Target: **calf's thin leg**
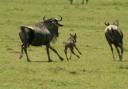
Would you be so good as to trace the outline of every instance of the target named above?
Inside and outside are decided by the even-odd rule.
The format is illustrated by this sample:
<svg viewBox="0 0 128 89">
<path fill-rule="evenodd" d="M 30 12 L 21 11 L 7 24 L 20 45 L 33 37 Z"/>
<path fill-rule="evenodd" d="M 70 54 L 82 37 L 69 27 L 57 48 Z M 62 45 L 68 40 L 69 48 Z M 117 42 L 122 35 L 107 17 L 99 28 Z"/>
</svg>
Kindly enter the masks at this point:
<svg viewBox="0 0 128 89">
<path fill-rule="evenodd" d="M 70 49 L 73 54 L 79 58 L 81 58 L 75 53 L 73 48 L 70 48 Z"/>
<path fill-rule="evenodd" d="M 67 47 L 65 47 L 64 52 L 66 56 L 66 57 L 68 61 L 67 51 Z"/>
<path fill-rule="evenodd" d="M 77 50 L 80 55 L 81 55 L 81 53 L 77 47 L 76 46 L 75 44 L 75 49 Z"/>
</svg>

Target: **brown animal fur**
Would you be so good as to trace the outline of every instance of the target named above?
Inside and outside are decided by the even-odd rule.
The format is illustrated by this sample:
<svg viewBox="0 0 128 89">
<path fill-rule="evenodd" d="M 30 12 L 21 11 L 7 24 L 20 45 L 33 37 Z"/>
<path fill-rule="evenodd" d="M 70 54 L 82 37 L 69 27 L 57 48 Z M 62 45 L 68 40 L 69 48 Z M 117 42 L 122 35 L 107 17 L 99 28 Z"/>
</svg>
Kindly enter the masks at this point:
<svg viewBox="0 0 128 89">
<path fill-rule="evenodd" d="M 80 55 L 81 55 L 81 53 L 77 47 L 76 45 L 76 41 L 77 37 L 76 32 L 73 36 L 70 32 L 70 36 L 66 42 L 64 42 L 65 46 L 64 52 L 66 56 L 67 60 L 69 59 L 67 55 L 67 50 L 70 49 L 70 60 L 72 56 L 72 54 L 73 54 L 79 58 L 81 57 L 74 52 L 74 48 L 77 50 Z"/>
</svg>

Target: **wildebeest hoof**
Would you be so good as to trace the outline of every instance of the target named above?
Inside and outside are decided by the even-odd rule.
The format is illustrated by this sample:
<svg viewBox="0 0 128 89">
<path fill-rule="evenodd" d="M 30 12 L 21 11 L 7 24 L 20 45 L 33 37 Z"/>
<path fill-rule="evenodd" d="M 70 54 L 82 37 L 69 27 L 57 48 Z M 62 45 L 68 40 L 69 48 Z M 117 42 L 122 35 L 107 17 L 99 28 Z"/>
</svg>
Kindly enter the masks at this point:
<svg viewBox="0 0 128 89">
<path fill-rule="evenodd" d="M 67 60 L 68 61 L 69 61 L 68 57 Z"/>
<path fill-rule="evenodd" d="M 120 61 L 122 61 L 122 59 L 124 58 L 120 57 Z"/>
<path fill-rule="evenodd" d="M 27 60 L 27 62 L 32 62 L 29 60 Z"/>
<path fill-rule="evenodd" d="M 30 59 L 27 59 L 27 62 L 31 62 Z"/>
<path fill-rule="evenodd" d="M 50 62 L 54 62 L 51 60 L 47 61 Z"/>
</svg>

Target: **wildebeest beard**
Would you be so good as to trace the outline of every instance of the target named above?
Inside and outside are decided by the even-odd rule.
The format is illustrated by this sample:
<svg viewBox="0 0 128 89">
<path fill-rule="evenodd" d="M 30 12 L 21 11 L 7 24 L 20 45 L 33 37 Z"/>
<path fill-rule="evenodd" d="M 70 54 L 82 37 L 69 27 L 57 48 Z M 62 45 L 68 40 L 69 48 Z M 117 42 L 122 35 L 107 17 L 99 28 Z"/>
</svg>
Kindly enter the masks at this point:
<svg viewBox="0 0 128 89">
<path fill-rule="evenodd" d="M 54 43 L 56 43 L 57 39 L 57 36 L 55 34 L 54 37 L 53 37 L 51 42 Z"/>
<path fill-rule="evenodd" d="M 57 30 L 56 34 L 55 32 L 51 41 L 53 43 L 55 43 L 56 42 L 58 37 L 59 37 L 59 34 Z M 52 30 L 53 30 L 53 29 L 52 28 Z M 55 29 L 54 28 L 54 30 L 55 30 Z"/>
<path fill-rule="evenodd" d="M 51 33 L 53 33 L 53 37 L 51 41 L 52 43 L 55 43 L 57 41 L 57 38 L 59 37 L 58 28 L 56 25 L 52 25 L 52 26 L 47 27 L 49 30 L 51 30 L 52 32 Z M 54 28 L 54 29 L 53 29 Z M 54 30 L 54 31 L 53 31 Z"/>
</svg>

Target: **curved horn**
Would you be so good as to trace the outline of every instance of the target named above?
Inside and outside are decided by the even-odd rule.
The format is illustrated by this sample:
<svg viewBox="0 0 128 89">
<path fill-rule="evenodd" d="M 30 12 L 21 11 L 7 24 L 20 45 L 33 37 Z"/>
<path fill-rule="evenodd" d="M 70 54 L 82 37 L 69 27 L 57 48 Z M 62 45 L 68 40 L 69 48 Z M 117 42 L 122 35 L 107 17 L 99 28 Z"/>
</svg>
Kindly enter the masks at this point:
<svg viewBox="0 0 128 89">
<path fill-rule="evenodd" d="M 62 17 L 60 16 L 59 15 L 60 19 L 57 21 L 62 21 Z"/>
<path fill-rule="evenodd" d="M 108 26 L 110 25 L 109 22 L 104 22 L 105 25 Z"/>
</svg>

